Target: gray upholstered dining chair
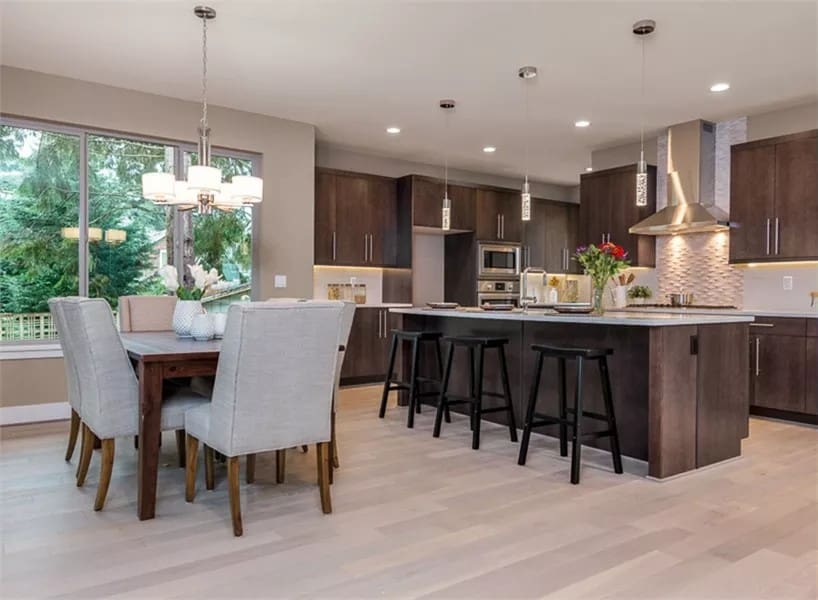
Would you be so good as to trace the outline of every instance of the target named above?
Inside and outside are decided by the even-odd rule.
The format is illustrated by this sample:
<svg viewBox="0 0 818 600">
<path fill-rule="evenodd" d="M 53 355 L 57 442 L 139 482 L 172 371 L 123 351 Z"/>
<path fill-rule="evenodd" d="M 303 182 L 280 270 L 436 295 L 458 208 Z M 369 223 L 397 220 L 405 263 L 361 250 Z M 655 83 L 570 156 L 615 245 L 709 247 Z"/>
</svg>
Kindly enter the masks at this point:
<svg viewBox="0 0 818 600">
<path fill-rule="evenodd" d="M 63 354 L 67 385 L 68 400 L 71 411 L 68 443 L 65 455 L 65 461 L 69 462 L 73 456 L 81 424 L 80 414 L 81 410 L 80 403 L 81 398 L 78 387 L 78 378 L 76 374 L 76 367 L 73 362 L 73 353 L 67 350 L 69 340 L 67 334 L 64 334 L 66 327 L 62 301 L 69 298 L 55 299 L 48 300 L 50 312 L 56 327 Z"/>
<path fill-rule="evenodd" d="M 239 487 L 239 457 L 315 443 L 317 449 L 321 505 L 325 513 L 332 512 L 329 485 L 329 448 L 333 394 L 343 306 L 342 302 L 257 302 L 231 305 L 229 311 L 210 405 L 189 410 L 185 417 L 187 443 L 186 501 L 194 501 L 199 442 L 227 457 L 229 499 L 234 535 L 242 535 Z M 212 488 L 212 472 L 206 473 L 208 488 Z"/>
<path fill-rule="evenodd" d="M 137 435 L 139 428 L 139 394 L 136 376 L 116 328 L 111 308 L 104 299 L 64 298 L 50 301 L 62 325 L 60 337 L 67 364 L 66 374 L 69 379 L 69 390 L 75 390 L 79 400 L 78 405 L 83 434 L 82 449 L 77 478 L 78 488 L 84 484 L 93 452 L 94 438 L 101 439 L 102 459 L 98 488 L 94 508 L 101 511 L 105 502 L 112 472 L 116 437 Z M 161 415 L 161 427 L 163 431 L 183 428 L 185 411 L 209 403 L 206 398 L 189 391 L 180 390 L 163 399 Z"/>
</svg>

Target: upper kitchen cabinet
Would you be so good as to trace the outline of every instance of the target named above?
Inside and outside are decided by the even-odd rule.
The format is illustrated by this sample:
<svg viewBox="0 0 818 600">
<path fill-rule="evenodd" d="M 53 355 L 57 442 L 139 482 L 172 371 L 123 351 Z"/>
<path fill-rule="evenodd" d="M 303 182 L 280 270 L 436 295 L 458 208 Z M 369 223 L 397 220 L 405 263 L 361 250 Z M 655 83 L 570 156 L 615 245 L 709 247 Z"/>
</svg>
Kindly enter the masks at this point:
<svg viewBox="0 0 818 600">
<path fill-rule="evenodd" d="M 324 169 L 317 169 L 315 191 L 315 264 L 353 266 L 408 266 L 410 252 L 402 248 L 410 243 L 408 233 L 402 231 L 402 223 L 409 220 L 401 215 L 395 179 L 377 176 Z"/>
<path fill-rule="evenodd" d="M 406 198 L 412 207 L 412 226 L 422 228 L 442 229 L 442 206 L 444 195 L 444 184 L 442 180 L 416 175 L 411 175 L 398 179 L 398 194 L 401 199 Z M 459 233 L 473 231 L 475 227 L 475 207 L 476 189 L 471 187 L 449 184 L 448 194 L 451 201 L 451 233 Z"/>
<path fill-rule="evenodd" d="M 577 233 L 579 209 L 578 205 L 536 199 L 532 200 L 532 220 L 523 224 L 523 237 L 522 260 L 524 267 L 542 267 L 549 273 L 571 273 L 578 272 L 578 265 L 570 258 L 577 246 Z"/>
<path fill-rule="evenodd" d="M 478 189 L 476 195 L 476 229 L 477 239 L 483 241 L 501 241 L 517 243 L 522 242 L 522 230 L 520 197 L 518 193 L 508 191 L 491 189 Z"/>
<path fill-rule="evenodd" d="M 655 239 L 651 236 L 636 235 L 629 233 L 629 228 L 654 213 L 656 209 L 656 166 L 648 165 L 648 202 L 646 207 L 637 207 L 635 203 L 636 173 L 636 164 L 581 175 L 579 221 L 580 244 L 612 242 L 624 247 L 628 252 L 631 266 L 651 267 L 655 266 Z"/>
<path fill-rule="evenodd" d="M 818 260 L 818 192 L 818 129 L 807 132 L 745 143 L 733 146 L 731 153 L 730 221 L 734 226 L 730 233 L 730 262 L 773 262 L 787 260 Z"/>
</svg>

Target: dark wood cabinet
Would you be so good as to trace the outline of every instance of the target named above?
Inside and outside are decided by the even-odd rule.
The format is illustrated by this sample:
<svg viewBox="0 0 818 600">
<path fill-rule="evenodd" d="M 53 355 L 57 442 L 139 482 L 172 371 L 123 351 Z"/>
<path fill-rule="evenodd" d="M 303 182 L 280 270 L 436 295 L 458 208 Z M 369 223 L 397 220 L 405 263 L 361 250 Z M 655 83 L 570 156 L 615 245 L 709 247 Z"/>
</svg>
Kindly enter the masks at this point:
<svg viewBox="0 0 818 600">
<path fill-rule="evenodd" d="M 818 415 L 818 338 L 814 337 L 806 337 L 805 370 L 805 412 L 810 415 Z"/>
<path fill-rule="evenodd" d="M 518 243 L 522 240 L 521 202 L 519 193 L 501 190 L 477 188 L 476 197 L 476 229 L 477 239 L 481 241 L 500 241 Z"/>
<path fill-rule="evenodd" d="M 532 220 L 522 224 L 523 234 L 522 262 L 524 267 L 542 267 L 549 273 L 577 273 L 576 263 L 570 259 L 576 248 L 578 217 L 578 205 L 554 202 L 535 198 L 532 202 Z"/>
<path fill-rule="evenodd" d="M 818 203 L 818 130 L 801 133 L 745 143 L 733 146 L 731 152 L 731 192 L 730 219 L 734 226 L 730 235 L 730 261 L 735 263 L 746 262 L 773 262 L 787 260 L 818 260 Z"/>
<path fill-rule="evenodd" d="M 400 190 L 398 195 L 405 195 L 411 199 L 412 209 L 412 226 L 440 229 L 442 225 L 442 204 L 444 196 L 444 183 L 440 180 L 422 176 L 412 175 L 401 178 L 398 183 Z M 475 227 L 475 210 L 476 188 L 461 185 L 449 184 L 448 192 L 451 203 L 451 230 L 458 232 L 473 231 Z"/>
<path fill-rule="evenodd" d="M 316 173 L 315 198 L 315 227 L 314 238 L 315 264 L 324 265 L 369 266 L 406 266 L 400 257 L 409 253 L 399 251 L 409 234 L 401 234 L 396 182 L 392 178 L 338 171 L 318 169 Z"/>
<path fill-rule="evenodd" d="M 390 314 L 386 308 L 359 306 L 356 310 L 342 368 L 341 378 L 342 384 L 353 384 L 382 381 L 385 375 L 388 359 L 389 345 L 391 341 L 391 330 L 400 327 L 400 315 Z"/>
<path fill-rule="evenodd" d="M 622 246 L 628 251 L 632 266 L 655 267 L 655 239 L 651 236 L 634 235 L 629 233 L 629 228 L 654 213 L 656 209 L 656 169 L 653 165 L 648 166 L 648 206 L 638 207 L 635 202 L 636 164 L 592 173 L 586 173 L 581 176 L 579 221 L 580 244 L 612 242 Z"/>
</svg>

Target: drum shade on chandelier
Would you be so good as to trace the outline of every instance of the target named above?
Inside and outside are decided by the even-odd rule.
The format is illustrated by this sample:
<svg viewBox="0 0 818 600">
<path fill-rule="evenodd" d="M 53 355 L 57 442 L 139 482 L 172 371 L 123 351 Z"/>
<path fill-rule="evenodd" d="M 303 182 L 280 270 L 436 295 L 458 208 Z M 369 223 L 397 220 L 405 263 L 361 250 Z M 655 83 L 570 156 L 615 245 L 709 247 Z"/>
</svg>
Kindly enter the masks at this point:
<svg viewBox="0 0 818 600">
<path fill-rule="evenodd" d="M 263 182 L 261 178 L 250 176 L 234 176 L 230 182 L 223 182 L 221 169 L 211 166 L 210 131 L 207 119 L 207 22 L 216 18 L 216 10 L 206 6 L 197 6 L 193 13 L 202 20 L 202 115 L 198 132 L 198 164 L 189 166 L 186 180 L 175 180 L 174 174 L 157 172 L 146 173 L 142 175 L 142 189 L 143 197 L 159 205 L 174 206 L 182 211 L 197 208 L 200 214 L 208 214 L 214 207 L 221 210 L 228 210 L 261 202 L 263 194 Z"/>
</svg>

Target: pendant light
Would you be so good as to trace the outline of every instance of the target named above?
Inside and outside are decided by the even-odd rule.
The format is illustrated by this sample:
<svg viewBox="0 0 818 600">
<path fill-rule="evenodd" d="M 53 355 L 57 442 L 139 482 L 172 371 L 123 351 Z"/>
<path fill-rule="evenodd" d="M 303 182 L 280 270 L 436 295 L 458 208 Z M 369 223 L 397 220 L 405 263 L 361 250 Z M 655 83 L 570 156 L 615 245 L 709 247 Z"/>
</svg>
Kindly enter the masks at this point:
<svg viewBox="0 0 818 600">
<path fill-rule="evenodd" d="M 529 89 L 533 83 L 533 79 L 537 77 L 537 68 L 533 66 L 523 66 L 518 71 L 518 77 L 524 81 L 525 88 L 524 92 L 525 102 L 525 111 L 524 115 L 526 127 L 525 138 L 525 155 L 524 160 L 525 174 L 525 178 L 521 194 L 521 217 L 524 222 L 530 221 L 532 217 L 532 208 L 530 188 L 528 179 L 529 167 L 529 133 L 530 129 L 529 114 Z"/>
<path fill-rule="evenodd" d="M 632 30 L 633 34 L 639 37 L 641 41 L 641 77 L 640 92 L 641 96 L 640 119 L 640 157 L 637 165 L 635 198 L 636 200 L 636 206 L 642 207 L 647 206 L 648 202 L 647 177 L 647 166 L 644 155 L 644 127 L 645 71 L 645 38 L 655 31 L 656 24 L 654 20 L 645 19 L 636 22 L 633 26 Z"/>
<path fill-rule="evenodd" d="M 451 201 L 448 196 L 448 134 L 449 116 L 456 106 L 455 100 L 451 99 L 444 99 L 439 102 L 440 108 L 444 110 L 445 117 L 444 130 L 444 134 L 446 138 L 446 149 L 444 152 L 444 195 L 442 203 L 442 231 L 449 231 L 451 228 Z"/>
<path fill-rule="evenodd" d="M 198 6 L 194 8 L 194 15 L 202 21 L 202 115 L 198 132 L 198 164 L 188 167 L 187 180 L 177 181 L 172 174 L 152 172 L 143 174 L 142 179 L 143 197 L 157 204 L 174 206 L 180 210 L 188 210 L 197 207 L 200 214 L 210 213 L 213 207 L 227 211 L 242 206 L 250 205 L 261 202 L 263 194 L 263 182 L 261 178 L 249 176 L 234 176 L 231 183 L 222 182 L 222 170 L 211 165 L 210 129 L 207 118 L 208 114 L 207 91 L 207 22 L 216 18 L 216 10 L 206 6 Z"/>
</svg>

